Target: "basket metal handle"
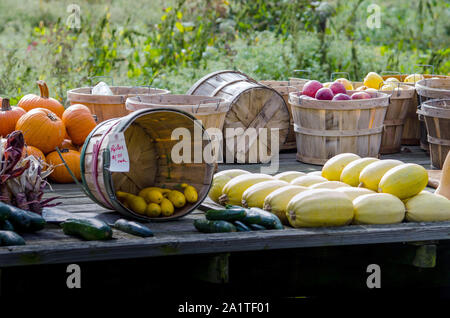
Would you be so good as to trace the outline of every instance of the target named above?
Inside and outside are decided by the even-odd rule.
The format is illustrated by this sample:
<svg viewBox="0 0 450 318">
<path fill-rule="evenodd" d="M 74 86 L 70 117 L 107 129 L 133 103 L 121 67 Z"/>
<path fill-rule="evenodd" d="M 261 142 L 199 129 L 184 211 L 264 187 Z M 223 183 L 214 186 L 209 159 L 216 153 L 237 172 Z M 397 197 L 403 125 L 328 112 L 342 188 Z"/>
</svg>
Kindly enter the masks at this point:
<svg viewBox="0 0 450 318">
<path fill-rule="evenodd" d="M 313 73 L 309 70 L 303 69 L 296 69 L 292 71 L 293 76 L 295 76 L 296 73 L 301 73 L 299 74 L 306 73 L 310 75 Z M 288 81 L 288 86 L 291 86 L 291 78 L 289 78 Z M 299 79 L 303 79 L 305 78 L 299 77 Z M 312 76 L 307 76 L 310 77 Z"/>
<path fill-rule="evenodd" d="M 401 75 L 401 73 L 397 71 L 394 71 L 384 70 L 379 74 L 382 75 Z"/>
<path fill-rule="evenodd" d="M 333 82 L 335 77 L 335 75 L 342 74 L 348 76 L 346 77 L 349 81 L 350 80 L 350 76 L 348 72 L 335 72 L 331 73 L 330 77 L 330 81 Z"/>
<path fill-rule="evenodd" d="M 150 85 L 135 85 L 137 86 L 132 86 L 132 88 L 148 88 L 148 95 L 152 94 L 151 93 L 151 90 L 154 89 L 156 89 Z"/>
<path fill-rule="evenodd" d="M 216 107 L 215 111 L 217 111 L 220 105 L 221 100 L 219 99 L 203 99 L 205 100 L 200 100 L 195 111 L 194 110 L 194 105 L 192 105 L 192 112 L 194 113 L 198 113 L 198 111 L 201 105 L 206 103 L 209 102 L 216 102 Z"/>
</svg>

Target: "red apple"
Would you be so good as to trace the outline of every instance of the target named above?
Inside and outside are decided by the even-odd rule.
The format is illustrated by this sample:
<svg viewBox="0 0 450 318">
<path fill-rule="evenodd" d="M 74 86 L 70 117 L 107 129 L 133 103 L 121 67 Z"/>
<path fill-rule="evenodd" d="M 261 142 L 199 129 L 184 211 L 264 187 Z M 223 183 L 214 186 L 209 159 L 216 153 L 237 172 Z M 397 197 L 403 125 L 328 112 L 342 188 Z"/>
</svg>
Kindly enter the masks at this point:
<svg viewBox="0 0 450 318">
<path fill-rule="evenodd" d="M 323 87 L 323 85 L 319 82 L 315 80 L 310 80 L 304 85 L 302 94 L 305 95 L 312 97 L 315 97 L 317 91 Z"/>
<path fill-rule="evenodd" d="M 371 95 L 365 92 L 361 91 L 362 92 L 356 92 L 352 94 L 351 98 L 352 100 L 359 99 L 370 99 L 371 97 Z"/>
<path fill-rule="evenodd" d="M 316 93 L 316 94 L 315 98 L 319 100 L 332 100 L 334 96 L 334 95 L 331 89 L 329 88 L 320 88 Z"/>
<path fill-rule="evenodd" d="M 336 95 L 333 98 L 333 100 L 351 100 L 351 97 L 349 95 L 342 93 L 340 93 Z"/>
<path fill-rule="evenodd" d="M 338 94 L 343 93 L 341 94 L 346 94 L 347 92 L 345 87 L 342 83 L 338 82 L 333 82 L 330 87 L 330 88 L 335 95 Z"/>
</svg>

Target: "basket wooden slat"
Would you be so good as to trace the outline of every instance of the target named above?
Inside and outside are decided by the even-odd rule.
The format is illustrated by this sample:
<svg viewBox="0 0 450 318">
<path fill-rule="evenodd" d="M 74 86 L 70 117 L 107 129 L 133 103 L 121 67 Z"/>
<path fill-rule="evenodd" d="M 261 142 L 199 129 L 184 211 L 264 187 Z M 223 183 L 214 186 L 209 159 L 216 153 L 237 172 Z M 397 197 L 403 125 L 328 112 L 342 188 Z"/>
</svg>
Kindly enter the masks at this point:
<svg viewBox="0 0 450 318">
<path fill-rule="evenodd" d="M 202 128 L 191 114 L 180 111 L 179 110 L 161 109 L 146 109 L 134 112 L 124 117 L 105 121 L 96 126 L 87 139 L 81 152 L 81 172 L 83 184 L 89 197 L 105 208 L 115 210 L 128 217 L 145 221 L 164 221 L 181 217 L 191 212 L 204 200 L 208 193 L 211 185 L 214 171 L 214 164 L 208 163 L 194 163 L 194 149 L 203 149 L 211 140 L 198 140 L 193 138 L 191 145 L 191 162 L 174 163 L 171 158 L 172 147 L 180 141 L 171 139 L 172 131 L 177 128 L 184 127 L 194 136 L 194 129 Z M 153 218 L 135 213 L 120 203 L 115 194 L 117 190 L 136 194 L 143 188 L 151 186 L 172 187 L 181 183 L 189 183 L 197 189 L 198 195 L 198 201 L 176 210 L 173 216 Z M 130 172 L 109 172 L 109 163 L 108 142 L 111 135 L 118 132 L 124 133 L 130 160 Z M 99 147 L 98 155 L 96 154 L 95 147 Z"/>
<path fill-rule="evenodd" d="M 297 141 L 297 160 L 308 163 L 322 165 L 330 158 L 340 153 L 347 152 L 355 153 L 363 157 L 377 157 L 379 153 L 384 120 L 389 102 L 389 95 L 381 93 L 374 95 L 373 99 L 342 101 L 327 101 L 306 99 L 297 93 L 290 93 L 289 100 L 291 104 Z"/>
<path fill-rule="evenodd" d="M 130 111 L 126 110 L 125 103 L 128 97 L 139 95 L 154 95 L 169 94 L 168 90 L 154 88 L 142 87 L 111 86 L 110 88 L 114 95 L 91 95 L 92 87 L 86 87 L 73 89 L 67 92 L 68 99 L 71 105 L 78 104 L 82 104 L 88 107 L 94 115 L 96 115 L 98 122 L 102 122 L 108 119 L 116 118 L 128 115 Z"/>
</svg>

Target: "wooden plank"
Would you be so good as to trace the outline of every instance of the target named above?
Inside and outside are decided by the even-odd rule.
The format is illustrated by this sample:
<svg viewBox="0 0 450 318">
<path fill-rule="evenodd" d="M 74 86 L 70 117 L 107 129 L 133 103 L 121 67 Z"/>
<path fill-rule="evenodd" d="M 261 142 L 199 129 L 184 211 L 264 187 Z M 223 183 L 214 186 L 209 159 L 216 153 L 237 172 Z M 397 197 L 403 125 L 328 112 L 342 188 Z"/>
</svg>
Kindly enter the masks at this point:
<svg viewBox="0 0 450 318">
<path fill-rule="evenodd" d="M 435 223 L 405 223 L 392 225 L 360 226 L 356 225 L 332 228 L 291 229 L 266 231 L 206 234 L 195 232 L 191 222 L 189 232 L 169 232 L 158 234 L 151 238 L 130 238 L 130 235 L 120 235 L 117 239 L 109 241 L 80 241 L 76 242 L 56 240 L 50 245 L 44 244 L 6 247 L 0 248 L 0 263 L 2 267 L 89 261 L 178 255 L 220 253 L 313 247 L 389 243 L 400 242 L 441 240 L 450 239 L 450 222 L 439 222 Z M 164 223 L 166 230 L 171 230 L 171 225 L 179 222 Z M 184 221 L 188 221 L 193 216 L 187 216 Z"/>
</svg>

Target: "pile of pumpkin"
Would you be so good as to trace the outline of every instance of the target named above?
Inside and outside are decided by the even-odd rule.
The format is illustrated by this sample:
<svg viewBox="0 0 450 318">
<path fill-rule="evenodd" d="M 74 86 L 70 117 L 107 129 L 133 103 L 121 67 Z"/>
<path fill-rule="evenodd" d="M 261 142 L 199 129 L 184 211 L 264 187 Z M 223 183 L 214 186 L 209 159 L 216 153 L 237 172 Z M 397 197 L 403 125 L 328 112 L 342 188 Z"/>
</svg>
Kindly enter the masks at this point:
<svg viewBox="0 0 450 318">
<path fill-rule="evenodd" d="M 218 203 L 262 208 L 277 215 L 284 224 L 299 227 L 340 226 L 350 224 L 391 224 L 401 222 L 405 220 L 419 222 L 444 221 L 450 220 L 450 201 L 447 197 L 424 190 L 428 182 L 428 173 L 421 165 L 406 163 L 397 160 L 380 160 L 376 158 L 360 158 L 357 154 L 343 153 L 328 160 L 321 171 L 317 171 L 306 174 L 298 171 L 289 171 L 272 176 L 264 174 L 252 174 L 246 171 L 237 169 L 223 171 L 216 174 L 209 195 L 212 200 Z"/>
<path fill-rule="evenodd" d="M 56 167 L 49 177 L 52 181 L 60 183 L 70 183 L 74 181 L 55 148 L 58 147 L 65 162 L 78 180 L 80 180 L 80 150 L 86 138 L 96 125 L 95 121 L 89 109 L 81 104 L 73 105 L 65 109 L 63 105 L 54 98 L 50 98 L 48 87 L 44 81 L 37 81 L 41 95 L 29 94 L 20 99 L 17 106 L 11 106 L 8 99 L 0 99 L 2 107 L 0 113 L 0 137 L 5 137 L 13 131 L 18 130 L 22 131 L 27 146 L 24 152 L 25 156 L 32 155 L 48 164 Z"/>
</svg>

